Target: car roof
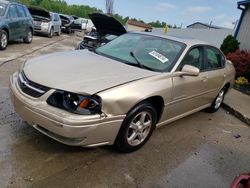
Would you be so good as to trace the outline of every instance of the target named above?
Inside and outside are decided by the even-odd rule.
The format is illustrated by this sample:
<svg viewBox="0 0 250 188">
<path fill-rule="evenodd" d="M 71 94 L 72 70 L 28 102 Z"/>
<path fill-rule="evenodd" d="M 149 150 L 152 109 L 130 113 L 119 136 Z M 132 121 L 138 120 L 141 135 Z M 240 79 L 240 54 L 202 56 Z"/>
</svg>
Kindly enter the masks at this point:
<svg viewBox="0 0 250 188">
<path fill-rule="evenodd" d="M 11 4 L 15 4 L 19 5 L 24 6 L 23 4 L 17 2 L 4 0 L 0 0 L 1 3 L 4 3 L 8 5 Z"/>
<path fill-rule="evenodd" d="M 142 34 L 146 35 L 159 37 L 175 41 L 182 43 L 183 43 L 189 46 L 200 45 L 210 45 L 210 44 L 204 41 L 196 39 L 190 38 L 184 38 L 172 36 L 160 34 L 155 33 L 151 32 L 128 32 L 131 33 Z"/>
<path fill-rule="evenodd" d="M 0 2 L 8 4 L 12 2 L 9 1 L 3 0 L 0 0 Z"/>
</svg>

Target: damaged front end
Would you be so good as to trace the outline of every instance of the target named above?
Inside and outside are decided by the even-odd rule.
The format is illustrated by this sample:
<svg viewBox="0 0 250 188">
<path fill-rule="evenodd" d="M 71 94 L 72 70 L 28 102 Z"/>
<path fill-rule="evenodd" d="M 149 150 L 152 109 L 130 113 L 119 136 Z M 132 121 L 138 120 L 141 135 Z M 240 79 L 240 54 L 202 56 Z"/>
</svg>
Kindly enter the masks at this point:
<svg viewBox="0 0 250 188">
<path fill-rule="evenodd" d="M 51 19 L 50 12 L 45 9 L 38 7 L 29 7 L 30 14 L 32 15 L 34 27 L 34 31 L 37 32 L 42 32 L 47 33 L 49 31 Z"/>
<path fill-rule="evenodd" d="M 94 14 L 89 14 L 89 17 L 93 23 L 95 27 L 88 33 L 83 37 L 83 41 L 76 47 L 76 50 L 87 49 L 88 49 L 92 51 L 104 44 L 105 44 L 111 41 L 117 37 L 126 33 L 127 33 L 126 29 L 124 27 L 120 22 L 113 17 L 104 14 L 98 13 L 92 13 Z"/>
</svg>

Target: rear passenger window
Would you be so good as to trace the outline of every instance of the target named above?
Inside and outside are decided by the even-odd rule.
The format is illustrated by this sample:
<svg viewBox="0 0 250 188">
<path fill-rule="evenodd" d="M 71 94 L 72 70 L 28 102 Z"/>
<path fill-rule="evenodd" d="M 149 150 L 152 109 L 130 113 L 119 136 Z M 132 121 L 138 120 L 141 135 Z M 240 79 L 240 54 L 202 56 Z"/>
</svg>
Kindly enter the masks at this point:
<svg viewBox="0 0 250 188">
<path fill-rule="evenodd" d="M 16 9 L 16 6 L 15 5 L 11 5 L 9 8 L 8 15 L 9 18 L 17 18 L 18 17 Z"/>
<path fill-rule="evenodd" d="M 26 17 L 26 15 L 25 11 L 23 7 L 19 5 L 17 5 L 16 8 L 17 8 L 17 12 L 19 17 Z"/>
<path fill-rule="evenodd" d="M 224 62 L 225 60 L 223 56 L 219 51 L 220 50 L 218 50 L 214 48 L 207 48 L 206 53 L 207 51 L 207 69 L 209 70 L 221 68 L 224 66 Z"/>
</svg>

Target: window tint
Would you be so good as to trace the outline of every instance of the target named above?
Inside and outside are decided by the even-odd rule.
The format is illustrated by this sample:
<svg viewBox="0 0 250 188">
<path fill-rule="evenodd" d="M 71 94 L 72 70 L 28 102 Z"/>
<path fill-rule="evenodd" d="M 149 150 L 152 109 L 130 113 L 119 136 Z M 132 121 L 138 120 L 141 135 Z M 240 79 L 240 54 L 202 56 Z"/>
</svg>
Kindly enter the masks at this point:
<svg viewBox="0 0 250 188">
<path fill-rule="evenodd" d="M 26 14 L 23 7 L 19 5 L 17 5 L 16 8 L 17 8 L 17 12 L 19 17 L 26 17 Z"/>
<path fill-rule="evenodd" d="M 15 5 L 11 5 L 9 8 L 9 10 L 8 14 L 9 18 L 17 18 L 18 17 L 16 9 L 16 6 Z"/>
<path fill-rule="evenodd" d="M 204 70 L 203 55 L 203 49 L 201 48 L 193 48 L 184 58 L 181 63 L 178 70 L 181 70 L 184 65 L 191 65 L 196 67 L 200 69 L 200 70 Z"/>
<path fill-rule="evenodd" d="M 207 66 L 208 70 L 214 69 L 221 68 L 224 66 L 224 57 L 222 55 L 217 49 L 213 48 L 207 48 L 206 53 L 207 51 Z"/>
<path fill-rule="evenodd" d="M 25 13 L 27 17 L 31 17 L 29 10 L 28 11 L 27 7 L 24 6 L 23 8 L 24 8 Z"/>
</svg>

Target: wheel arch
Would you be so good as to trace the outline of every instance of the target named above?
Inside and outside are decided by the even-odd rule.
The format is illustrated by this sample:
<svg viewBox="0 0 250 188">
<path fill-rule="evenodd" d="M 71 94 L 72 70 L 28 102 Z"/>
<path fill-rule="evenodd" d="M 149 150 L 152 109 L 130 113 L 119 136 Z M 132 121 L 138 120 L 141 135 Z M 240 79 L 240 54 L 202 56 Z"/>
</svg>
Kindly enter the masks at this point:
<svg viewBox="0 0 250 188">
<path fill-rule="evenodd" d="M 29 30 L 33 31 L 32 32 L 33 35 L 34 33 L 34 28 L 31 26 L 29 26 Z"/>
<path fill-rule="evenodd" d="M 163 112 L 164 106 L 164 99 L 160 96 L 153 96 L 151 97 L 150 97 L 144 100 L 145 101 L 147 101 L 153 105 L 157 113 L 157 124 L 160 120 Z"/>
<path fill-rule="evenodd" d="M 226 94 L 228 92 L 231 85 L 228 81 L 224 86 Z"/>
<path fill-rule="evenodd" d="M 156 122 L 157 124 L 160 120 L 163 112 L 164 106 L 164 101 L 163 97 L 162 97 L 158 95 L 154 96 L 152 96 L 144 99 L 135 104 L 127 113 L 127 114 L 137 106 L 142 103 L 144 102 L 148 102 L 153 105 L 153 106 L 155 109 L 157 113 L 157 122 Z"/>
</svg>

